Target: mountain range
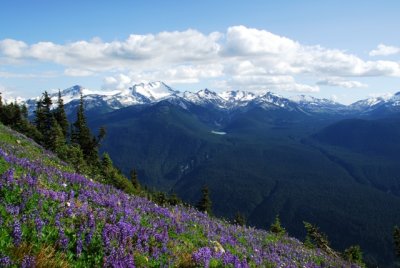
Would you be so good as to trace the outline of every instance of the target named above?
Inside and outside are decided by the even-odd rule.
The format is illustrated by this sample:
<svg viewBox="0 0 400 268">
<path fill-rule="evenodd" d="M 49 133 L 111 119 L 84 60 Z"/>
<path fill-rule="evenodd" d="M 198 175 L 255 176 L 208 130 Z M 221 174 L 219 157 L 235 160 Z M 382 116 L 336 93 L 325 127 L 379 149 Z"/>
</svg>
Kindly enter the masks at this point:
<svg viewBox="0 0 400 268">
<path fill-rule="evenodd" d="M 320 99 L 303 95 L 287 98 L 268 92 L 258 94 L 242 91 L 232 91 L 217 93 L 209 89 L 204 89 L 197 92 L 178 92 L 160 81 L 146 84 L 137 84 L 125 90 L 105 91 L 93 91 L 77 86 L 61 91 L 67 112 L 72 121 L 81 93 L 84 99 L 89 124 L 93 131 L 104 125 L 108 131 L 101 150 L 108 152 L 116 165 L 127 175 L 133 168 L 137 170 L 140 182 L 150 188 L 176 193 L 187 202 L 195 204 L 200 197 L 200 190 L 205 184 L 209 187 L 215 215 L 232 219 L 238 211 L 245 216 L 249 225 L 267 229 L 278 213 L 289 233 L 297 237 L 304 237 L 303 221 L 315 223 L 328 235 L 334 248 L 341 250 L 355 244 L 360 244 L 370 266 L 391 267 L 394 261 L 391 236 L 393 226 L 400 224 L 400 187 L 399 145 L 400 141 L 400 92 L 388 97 L 371 98 L 346 105 L 326 99 Z M 36 99 L 26 101 L 32 113 Z M 51 95 L 55 102 L 58 93 Z"/>
<path fill-rule="evenodd" d="M 110 111 L 135 105 L 149 105 L 164 101 L 174 102 L 184 107 L 188 104 L 193 104 L 228 111 L 258 106 L 264 109 L 277 109 L 296 110 L 305 114 L 319 114 L 317 113 L 356 115 L 393 112 L 394 111 L 400 111 L 400 92 L 388 97 L 373 97 L 363 100 L 358 101 L 350 105 L 344 105 L 329 99 L 321 99 L 310 96 L 302 95 L 294 96 L 287 98 L 278 95 L 271 92 L 266 92 L 259 94 L 239 90 L 217 93 L 207 88 L 194 93 L 189 91 L 181 92 L 174 89 L 162 82 L 158 81 L 157 82 L 143 83 L 137 84 L 127 89 L 107 91 L 101 90 L 91 90 L 78 85 L 66 89 L 61 91 L 64 103 L 74 107 L 82 94 L 88 110 L 97 109 L 104 111 Z M 31 112 L 34 110 L 35 104 L 39 97 L 24 101 L 18 100 L 27 104 Z M 49 94 L 55 102 L 57 98 L 58 93 Z"/>
</svg>

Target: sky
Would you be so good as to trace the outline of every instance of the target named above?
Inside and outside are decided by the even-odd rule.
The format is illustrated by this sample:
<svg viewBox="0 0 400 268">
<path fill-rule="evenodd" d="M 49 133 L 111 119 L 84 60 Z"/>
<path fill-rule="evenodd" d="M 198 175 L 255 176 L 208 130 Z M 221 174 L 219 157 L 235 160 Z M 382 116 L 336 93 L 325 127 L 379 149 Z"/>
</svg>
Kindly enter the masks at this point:
<svg viewBox="0 0 400 268">
<path fill-rule="evenodd" d="M 180 91 L 196 91 L 207 87 L 219 92 L 227 90 L 245 90 L 259 93 L 270 91 L 286 96 L 302 94 L 331 99 L 348 104 L 360 99 L 400 92 L 400 35 L 398 30 L 400 23 L 400 1 L 345 1 L 339 0 L 269 1 L 177 0 L 97 1 L 21 0 L 2 0 L 0 12 L 0 92 L 7 98 L 39 96 L 44 90 L 64 89 L 77 84 L 91 89 L 114 90 L 127 88 L 140 82 L 162 81 Z"/>
</svg>

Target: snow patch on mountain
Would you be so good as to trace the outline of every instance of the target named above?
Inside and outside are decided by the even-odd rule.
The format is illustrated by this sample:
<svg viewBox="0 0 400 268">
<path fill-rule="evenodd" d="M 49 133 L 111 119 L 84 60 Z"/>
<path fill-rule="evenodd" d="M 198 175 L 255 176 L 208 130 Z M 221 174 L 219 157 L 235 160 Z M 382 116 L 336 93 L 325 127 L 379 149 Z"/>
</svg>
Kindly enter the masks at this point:
<svg viewBox="0 0 400 268">
<path fill-rule="evenodd" d="M 135 85 L 130 89 L 132 89 L 132 93 L 137 93 L 141 95 L 146 97 L 152 101 L 157 101 L 173 95 L 177 95 L 181 92 L 174 90 L 163 82 L 157 81 L 158 82 L 143 83 Z"/>
<path fill-rule="evenodd" d="M 367 112 L 383 105 L 390 108 L 400 107 L 400 92 L 393 95 L 374 97 L 359 101 L 347 106 L 328 99 L 321 99 L 310 96 L 302 95 L 294 96 L 286 98 L 277 94 L 271 92 L 267 92 L 257 95 L 253 93 L 239 90 L 217 93 L 207 88 L 194 93 L 187 91 L 182 93 L 170 87 L 161 81 L 156 82 L 142 83 L 134 85 L 126 89 L 120 90 L 104 91 L 100 90 L 92 90 L 78 85 L 62 90 L 61 95 L 65 105 L 74 102 L 73 108 L 82 94 L 86 107 L 89 109 L 96 107 L 110 109 L 118 109 L 134 105 L 147 105 L 163 101 L 167 101 L 184 109 L 189 109 L 191 104 L 220 109 L 229 111 L 237 108 L 258 106 L 264 109 L 286 109 L 291 111 L 295 110 L 307 113 L 325 113 L 360 112 Z M 30 113 L 34 111 L 36 103 L 42 96 L 24 101 L 19 99 L 19 101 L 26 104 Z M 58 98 L 58 91 L 54 91 L 50 95 L 54 104 Z"/>
</svg>

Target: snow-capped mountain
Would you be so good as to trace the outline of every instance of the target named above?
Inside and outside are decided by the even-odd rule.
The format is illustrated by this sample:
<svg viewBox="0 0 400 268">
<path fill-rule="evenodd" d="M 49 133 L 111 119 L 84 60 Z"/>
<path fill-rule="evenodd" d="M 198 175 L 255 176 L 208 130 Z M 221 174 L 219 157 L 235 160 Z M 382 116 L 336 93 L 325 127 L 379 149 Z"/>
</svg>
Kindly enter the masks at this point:
<svg viewBox="0 0 400 268">
<path fill-rule="evenodd" d="M 310 96 L 302 95 L 294 96 L 286 98 L 271 92 L 267 92 L 257 95 L 253 93 L 244 91 L 226 91 L 221 93 L 217 93 L 207 88 L 196 92 L 181 92 L 174 89 L 162 82 L 159 81 L 155 82 L 137 84 L 125 89 L 108 91 L 102 90 L 91 90 L 78 85 L 62 90 L 61 95 L 67 108 L 73 109 L 75 108 L 82 94 L 87 110 L 98 108 L 104 111 L 110 111 L 134 105 L 149 105 L 166 100 L 173 104 L 178 105 L 185 109 L 191 104 L 228 111 L 246 107 L 260 107 L 264 109 L 283 109 L 302 112 L 308 114 L 331 114 L 354 113 L 364 114 L 383 109 L 391 111 L 400 111 L 400 92 L 391 96 L 371 98 L 359 101 L 347 106 L 328 99 L 321 99 Z M 33 113 L 38 97 L 28 100 L 23 102 L 28 106 L 29 112 Z M 58 92 L 49 94 L 55 104 L 58 97 Z"/>
<path fill-rule="evenodd" d="M 296 107 L 295 103 L 286 98 L 283 97 L 277 94 L 270 92 L 265 93 L 265 94 L 258 96 L 252 100 L 251 104 L 260 106 L 265 109 L 269 109 L 274 108 L 274 109 L 281 108 L 292 110 Z"/>
<path fill-rule="evenodd" d="M 231 107 L 245 106 L 251 101 L 255 99 L 257 97 L 254 93 L 242 91 L 236 90 L 238 91 L 226 91 L 219 94 L 219 95 L 225 102 L 227 106 L 228 107 L 233 108 Z"/>
<path fill-rule="evenodd" d="M 316 113 L 337 113 L 342 112 L 348 108 L 344 105 L 329 99 L 323 98 L 324 99 L 316 98 L 311 96 L 303 95 L 295 95 L 297 96 L 292 96 L 288 98 L 290 100 L 294 102 L 300 106 L 304 111 Z"/>
<path fill-rule="evenodd" d="M 220 96 L 216 93 L 206 88 L 195 93 L 189 92 L 187 91 L 183 93 L 183 98 L 188 101 L 198 105 L 205 106 L 213 106 L 218 108 L 222 108 L 222 109 L 226 107 L 226 101 Z"/>
<path fill-rule="evenodd" d="M 389 95 L 389 94 L 382 96 L 377 97 L 373 97 L 366 99 L 358 101 L 350 105 L 349 108 L 355 111 L 357 111 L 363 114 L 367 114 L 374 113 L 376 114 L 381 113 L 385 113 L 400 112 L 400 92 L 398 92 L 393 95 Z"/>
</svg>

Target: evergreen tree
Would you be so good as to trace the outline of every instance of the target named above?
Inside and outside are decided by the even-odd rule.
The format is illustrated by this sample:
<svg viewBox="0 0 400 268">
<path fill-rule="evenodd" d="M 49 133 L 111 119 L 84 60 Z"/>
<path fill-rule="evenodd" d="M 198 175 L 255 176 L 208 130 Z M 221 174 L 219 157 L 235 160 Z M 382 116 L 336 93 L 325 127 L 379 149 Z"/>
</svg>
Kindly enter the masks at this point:
<svg viewBox="0 0 400 268">
<path fill-rule="evenodd" d="M 173 206 L 178 205 L 178 204 L 182 203 L 182 202 L 176 194 L 177 193 L 172 193 L 168 198 L 168 203 Z"/>
<path fill-rule="evenodd" d="M 53 115 L 51 112 L 52 101 L 47 92 L 46 90 L 43 94 L 42 98 L 37 102 L 35 114 L 35 120 L 34 120 L 36 127 L 42 135 L 43 139 L 41 142 L 47 149 L 51 148 L 52 144 L 49 138 L 51 134 L 52 123 L 53 119 Z"/>
<path fill-rule="evenodd" d="M 60 90 L 59 90 L 58 94 L 57 107 L 54 112 L 54 115 L 59 125 L 60 126 L 64 137 L 67 138 L 68 136 L 69 125 L 66 114 L 63 101 Z"/>
<path fill-rule="evenodd" d="M 163 206 L 164 205 L 166 204 L 168 200 L 166 194 L 164 192 L 158 191 L 153 195 L 153 201 L 158 204 Z"/>
<path fill-rule="evenodd" d="M 34 113 L 35 115 L 34 123 L 37 129 L 41 132 L 42 132 L 41 129 L 44 129 L 45 123 L 45 118 L 43 108 L 43 102 L 40 98 L 36 103 L 36 108 Z"/>
<path fill-rule="evenodd" d="M 246 220 L 244 216 L 238 211 L 239 212 L 236 212 L 234 220 L 234 223 L 242 226 L 246 225 Z"/>
<path fill-rule="evenodd" d="M 202 196 L 196 207 L 197 207 L 199 211 L 205 212 L 210 215 L 212 214 L 212 203 L 209 194 L 209 190 L 207 186 L 208 185 L 204 185 L 201 191 L 202 191 Z"/>
<path fill-rule="evenodd" d="M 396 256 L 400 258 L 400 228 L 397 226 L 395 226 L 393 232 L 393 237 L 394 241 L 395 251 Z"/>
<path fill-rule="evenodd" d="M 351 246 L 345 250 L 343 255 L 344 259 L 352 263 L 357 263 L 360 267 L 364 267 L 366 266 L 363 260 L 362 253 L 361 249 L 359 245 L 354 245 L 356 246 Z"/>
<path fill-rule="evenodd" d="M 330 248 L 328 239 L 325 233 L 320 232 L 318 227 L 310 223 L 303 221 L 304 225 L 307 232 L 307 236 L 309 239 L 311 243 L 312 240 L 313 245 L 320 249 L 328 254 L 335 256 L 338 256 L 338 254 Z"/>
<path fill-rule="evenodd" d="M 276 215 L 274 222 L 271 225 L 269 230 L 273 233 L 274 233 L 278 235 L 282 235 L 286 234 L 286 230 L 281 226 L 281 224 L 280 220 L 279 215 Z"/>
<path fill-rule="evenodd" d="M 49 147 L 49 149 L 53 151 L 58 153 L 65 144 L 65 139 L 61 128 L 57 121 L 54 117 L 52 117 L 50 134 L 48 138 L 49 142 L 48 141 Z"/>
<path fill-rule="evenodd" d="M 138 180 L 137 173 L 135 169 L 134 169 L 130 171 L 130 180 L 133 186 L 137 189 L 141 188 L 140 187 L 139 181 Z"/>
<path fill-rule="evenodd" d="M 26 105 L 24 103 L 21 107 L 21 116 L 24 118 L 22 119 L 26 119 L 27 121 L 28 117 L 28 110 Z"/>
<path fill-rule="evenodd" d="M 72 127 L 71 138 L 71 142 L 80 146 L 84 156 L 87 161 L 91 166 L 95 166 L 98 161 L 98 150 L 97 148 L 98 144 L 98 140 L 94 137 L 91 134 L 89 127 L 88 128 L 86 117 L 84 113 L 84 106 L 83 97 L 81 93 L 80 102 L 77 113 L 77 118 Z"/>
<path fill-rule="evenodd" d="M 103 177 L 107 183 L 112 183 L 112 181 L 114 173 L 113 164 L 111 159 L 108 153 L 103 153 L 101 161 L 101 172 Z"/>
</svg>

